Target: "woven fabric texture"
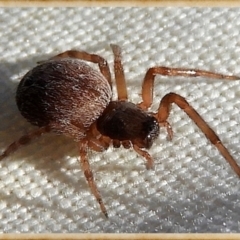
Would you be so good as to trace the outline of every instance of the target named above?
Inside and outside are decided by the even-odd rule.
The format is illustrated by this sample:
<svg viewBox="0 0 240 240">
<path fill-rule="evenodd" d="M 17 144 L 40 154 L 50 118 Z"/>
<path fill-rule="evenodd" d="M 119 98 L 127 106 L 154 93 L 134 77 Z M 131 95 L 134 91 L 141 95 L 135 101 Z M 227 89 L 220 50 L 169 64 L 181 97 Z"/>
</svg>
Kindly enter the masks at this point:
<svg viewBox="0 0 240 240">
<path fill-rule="evenodd" d="M 0 232 L 112 232 L 117 233 L 130 232 L 172 232 L 240 232 L 240 182 L 233 170 L 217 150 L 184 112 L 174 105 L 169 118 L 175 135 L 172 141 L 167 141 L 166 129 L 161 129 L 159 137 L 149 151 L 155 161 L 155 170 L 146 170 L 144 159 L 132 150 L 110 148 L 103 153 L 89 152 L 89 159 L 96 181 L 109 215 L 109 219 L 105 218 L 89 189 L 79 165 L 77 144 L 67 137 L 48 133 L 27 146 L 23 147 L 0 163 Z M 0 10 L 0 113 L 0 149 L 2 150 L 13 141 L 35 128 L 20 115 L 15 103 L 15 91 L 21 77 L 39 61 L 70 49 L 79 49 L 98 54 L 107 59 L 112 71 L 113 59 L 110 43 L 118 44 L 122 49 L 123 61 L 130 101 L 137 103 L 141 101 L 141 83 L 147 69 L 153 66 L 186 67 L 203 69 L 228 74 L 240 75 L 240 9 L 176 8 L 29 8 L 24 9 L 4 8 Z M 217 133 L 236 160 L 240 165 L 239 143 L 240 133 L 240 85 L 239 81 L 212 80 L 203 78 L 163 77 L 158 76 L 155 81 L 153 110 L 156 110 L 162 97 L 169 92 L 174 92 L 184 96 Z"/>
</svg>

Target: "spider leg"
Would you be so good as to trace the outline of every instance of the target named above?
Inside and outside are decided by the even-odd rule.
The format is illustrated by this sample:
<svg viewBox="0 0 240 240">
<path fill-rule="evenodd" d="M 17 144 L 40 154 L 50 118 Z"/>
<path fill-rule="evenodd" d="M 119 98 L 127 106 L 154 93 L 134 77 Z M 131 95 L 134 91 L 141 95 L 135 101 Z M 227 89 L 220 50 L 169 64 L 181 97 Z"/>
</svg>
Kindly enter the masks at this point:
<svg viewBox="0 0 240 240">
<path fill-rule="evenodd" d="M 91 54 L 88 53 L 84 51 L 70 50 L 69 50 L 52 57 L 52 58 L 48 59 L 51 60 L 61 58 L 75 58 L 94 63 L 98 64 L 100 70 L 103 75 L 107 80 L 110 85 L 110 86 L 112 90 L 112 85 L 111 76 L 108 64 L 106 60 L 100 56 L 99 55 Z M 41 61 L 37 63 L 41 63 L 46 61 Z"/>
<path fill-rule="evenodd" d="M 91 138 L 88 139 L 88 147 L 97 152 L 102 152 L 108 149 L 111 141 L 111 139 L 107 137 L 103 136 L 102 135 L 99 139 Z"/>
<path fill-rule="evenodd" d="M 130 149 L 132 146 L 131 141 L 127 140 L 123 140 L 125 141 L 121 141 L 122 146 L 126 149 Z"/>
<path fill-rule="evenodd" d="M 203 119 L 189 103 L 181 96 L 177 94 L 173 93 L 168 93 L 170 94 L 165 95 L 162 99 L 159 106 L 158 111 L 155 116 L 158 120 L 160 124 L 165 123 L 170 113 L 170 108 L 172 103 L 174 103 L 180 107 L 195 123 L 201 130 L 205 135 L 207 139 L 209 139 L 212 144 L 216 146 L 216 147 L 223 156 L 231 166 L 238 176 L 240 177 L 240 168 L 225 146 L 223 145 L 221 141 L 217 135 Z"/>
<path fill-rule="evenodd" d="M 119 148 L 121 145 L 120 141 L 116 139 L 113 139 L 112 142 L 114 148 Z"/>
<path fill-rule="evenodd" d="M 234 80 L 240 80 L 240 76 L 230 76 L 216 73 L 208 71 L 206 71 L 195 69 L 176 68 L 160 67 L 155 67 L 148 69 L 144 78 L 142 86 L 142 97 L 143 101 L 139 105 L 142 109 L 146 110 L 147 109 L 152 105 L 153 97 L 154 80 L 156 75 L 173 76 L 198 77 L 196 76 L 198 76 L 215 79 Z"/>
<path fill-rule="evenodd" d="M 122 60 L 121 52 L 121 48 L 117 45 L 112 44 L 110 45 L 114 54 L 114 69 L 116 85 L 118 96 L 118 100 L 126 100 L 128 99 L 126 83 L 124 73 L 121 58 Z"/>
<path fill-rule="evenodd" d="M 106 217 L 107 219 L 108 217 L 107 211 L 101 197 L 96 184 L 94 178 L 93 174 L 91 170 L 89 162 L 87 156 L 87 152 L 88 142 L 85 138 L 85 140 L 82 140 L 79 144 L 80 159 L 81 167 L 84 173 L 86 179 L 91 190 L 93 194 L 97 200 L 100 206 L 101 210 Z"/>
<path fill-rule="evenodd" d="M 169 122 L 167 121 L 163 121 L 165 122 L 159 122 L 159 125 L 162 127 L 166 128 L 168 135 L 169 140 L 172 140 L 173 138 L 173 131 L 171 126 Z"/>
<path fill-rule="evenodd" d="M 27 145 L 28 144 L 33 140 L 39 137 L 44 133 L 46 133 L 50 131 L 50 128 L 48 127 L 41 127 L 21 137 L 16 141 L 15 141 L 8 146 L 6 150 L 4 150 L 2 154 L 0 156 L 0 160 L 1 160 L 9 155 L 15 151 L 20 147 L 23 145 Z"/>
<path fill-rule="evenodd" d="M 153 169 L 154 161 L 150 154 L 146 151 L 140 148 L 136 145 L 134 143 L 133 148 L 136 152 L 147 160 L 146 167 L 148 169 Z"/>
<path fill-rule="evenodd" d="M 101 135 L 100 133 L 97 129 L 96 124 L 93 124 L 90 128 L 88 132 L 86 137 L 88 140 L 88 147 L 97 152 L 102 152 L 108 149 L 111 142 L 111 139 L 109 137 Z"/>
</svg>

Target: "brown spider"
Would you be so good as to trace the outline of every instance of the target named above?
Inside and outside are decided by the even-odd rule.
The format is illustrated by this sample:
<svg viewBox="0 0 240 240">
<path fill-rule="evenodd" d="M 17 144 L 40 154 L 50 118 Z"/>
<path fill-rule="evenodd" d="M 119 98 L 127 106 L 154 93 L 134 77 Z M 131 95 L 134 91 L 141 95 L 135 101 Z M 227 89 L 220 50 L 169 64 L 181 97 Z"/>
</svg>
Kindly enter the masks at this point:
<svg viewBox="0 0 240 240">
<path fill-rule="evenodd" d="M 88 161 L 87 148 L 100 152 L 106 150 L 112 144 L 116 149 L 122 145 L 125 149 L 132 147 L 137 153 L 145 158 L 148 169 L 152 168 L 154 161 L 145 149 L 149 149 L 159 134 L 159 126 L 166 127 L 170 140 L 174 136 L 171 126 L 167 121 L 172 103 L 177 104 L 191 118 L 229 163 L 235 172 L 240 176 L 240 168 L 229 152 L 222 143 L 217 135 L 183 97 L 175 93 L 169 93 L 162 98 L 157 112 L 146 112 L 153 102 L 153 91 L 154 79 L 156 75 L 179 76 L 193 77 L 200 76 L 218 79 L 238 80 L 238 76 L 228 76 L 206 71 L 191 69 L 159 67 L 150 68 L 147 72 L 143 81 L 142 90 L 142 102 L 136 105 L 128 101 L 125 79 L 121 59 L 121 48 L 116 45 L 111 45 L 114 56 L 114 68 L 118 97 L 117 101 L 112 101 L 112 82 L 108 64 L 106 60 L 99 56 L 81 51 L 67 51 L 39 64 L 25 75 L 17 88 L 16 99 L 17 105 L 21 113 L 30 123 L 39 127 L 38 129 L 33 131 L 14 142 L 0 155 L 0 160 L 7 156 L 21 146 L 28 143 L 42 134 L 51 131 L 71 137 L 79 143 L 80 163 L 90 188 L 97 200 L 103 213 L 108 216 L 100 194 L 98 190 Z M 101 74 L 86 64 L 83 60 L 98 64 Z"/>
</svg>

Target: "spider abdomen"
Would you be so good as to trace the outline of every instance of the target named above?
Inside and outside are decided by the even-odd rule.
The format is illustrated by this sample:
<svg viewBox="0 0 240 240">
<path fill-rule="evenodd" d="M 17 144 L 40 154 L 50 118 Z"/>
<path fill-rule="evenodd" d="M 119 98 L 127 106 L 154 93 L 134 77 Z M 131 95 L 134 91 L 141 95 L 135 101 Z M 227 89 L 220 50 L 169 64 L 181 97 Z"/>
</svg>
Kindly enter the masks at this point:
<svg viewBox="0 0 240 240">
<path fill-rule="evenodd" d="M 66 58 L 47 61 L 35 67 L 24 76 L 17 89 L 16 98 L 17 105 L 22 115 L 31 123 L 40 127 L 45 126 L 49 126 L 53 131 L 70 136 L 77 140 L 81 139 L 85 132 L 89 127 L 102 113 L 110 101 L 112 93 L 108 82 L 100 73 L 81 61 L 77 59 Z"/>
</svg>

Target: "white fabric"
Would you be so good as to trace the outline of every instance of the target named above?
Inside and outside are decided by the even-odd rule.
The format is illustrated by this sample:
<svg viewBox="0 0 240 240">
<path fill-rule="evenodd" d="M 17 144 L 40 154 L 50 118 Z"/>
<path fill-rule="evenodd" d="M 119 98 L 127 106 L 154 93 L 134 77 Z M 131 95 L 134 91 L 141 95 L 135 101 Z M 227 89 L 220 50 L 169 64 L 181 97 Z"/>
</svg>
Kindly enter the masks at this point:
<svg viewBox="0 0 240 240">
<path fill-rule="evenodd" d="M 152 232 L 240 232 L 240 180 L 226 161 L 187 115 L 174 105 L 169 119 L 174 131 L 174 141 L 168 141 L 165 129 L 161 129 L 161 134 L 149 151 L 155 161 L 155 170 L 149 171 L 145 168 L 144 160 L 132 150 L 110 148 L 104 153 L 89 152 L 89 158 L 97 184 L 109 213 L 109 219 L 105 218 L 89 189 L 78 162 L 78 150 L 76 144 L 69 138 L 47 134 L 31 144 L 22 148 L 0 163 L 0 232 Z M 240 75 L 240 9 L 172 8 L 30 8 L 24 9 L 2 8 L 0 12 L 0 63 L 0 149 L 3 149 L 22 135 L 33 129 L 19 113 L 14 100 L 16 87 L 22 76 L 38 62 L 68 49 L 79 49 L 98 54 L 107 59 L 112 70 L 113 55 L 108 44 L 115 43 L 122 47 L 125 73 L 127 80 L 129 99 L 137 104 L 141 98 L 141 83 L 147 69 L 152 66 L 188 67 L 214 71 L 226 74 Z M 224 81 L 199 78 L 166 77 L 156 77 L 153 109 L 157 109 L 160 100 L 167 92 L 175 92 L 186 98 L 217 133 L 239 164 L 240 85 L 239 81 Z"/>
</svg>

